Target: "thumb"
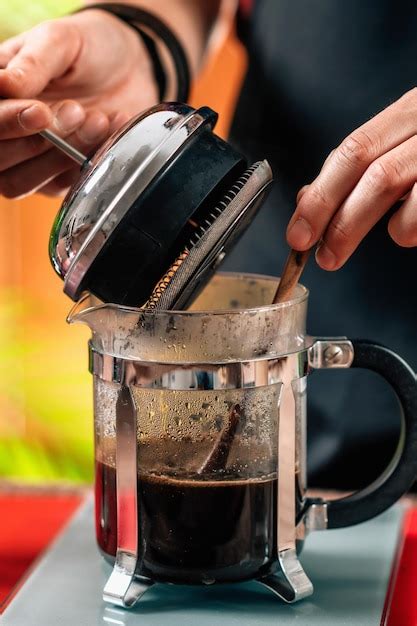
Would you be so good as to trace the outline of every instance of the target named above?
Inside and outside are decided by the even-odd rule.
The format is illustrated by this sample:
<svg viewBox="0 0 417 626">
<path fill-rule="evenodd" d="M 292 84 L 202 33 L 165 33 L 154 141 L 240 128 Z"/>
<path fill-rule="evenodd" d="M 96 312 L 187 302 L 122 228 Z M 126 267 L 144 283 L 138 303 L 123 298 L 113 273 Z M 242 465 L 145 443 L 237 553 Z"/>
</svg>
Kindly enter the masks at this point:
<svg viewBox="0 0 417 626">
<path fill-rule="evenodd" d="M 0 70 L 0 97 L 25 98 L 32 98 L 41 94 L 51 80 L 57 79 L 67 72 L 75 61 L 81 49 L 82 44 L 80 32 L 71 24 L 67 24 L 64 20 L 54 20 L 42 24 L 25 34 L 23 44 L 18 51 L 9 61 L 5 69 Z"/>
</svg>

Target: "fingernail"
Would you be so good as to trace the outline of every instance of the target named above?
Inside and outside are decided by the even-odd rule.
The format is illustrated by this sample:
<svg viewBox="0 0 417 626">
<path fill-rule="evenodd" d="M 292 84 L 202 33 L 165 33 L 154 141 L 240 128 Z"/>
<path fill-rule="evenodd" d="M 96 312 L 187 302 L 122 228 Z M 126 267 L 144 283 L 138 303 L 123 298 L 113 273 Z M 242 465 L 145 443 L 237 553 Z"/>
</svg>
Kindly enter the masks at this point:
<svg viewBox="0 0 417 626">
<path fill-rule="evenodd" d="M 45 128 L 48 122 L 45 112 L 44 108 L 36 104 L 34 104 L 20 112 L 18 119 L 21 126 L 26 130 L 36 130 Z"/>
<path fill-rule="evenodd" d="M 65 132 L 69 132 L 81 124 L 85 118 L 85 112 L 82 106 L 76 103 L 70 102 L 65 102 L 57 111 L 54 122 L 60 131 Z"/>
<path fill-rule="evenodd" d="M 307 248 L 313 237 L 313 233 L 311 228 L 307 221 L 303 218 L 298 218 L 294 223 L 288 230 L 287 235 L 288 242 L 292 247 L 297 248 Z"/>
<path fill-rule="evenodd" d="M 324 269 L 330 270 L 335 268 L 337 261 L 335 254 L 330 250 L 326 244 L 322 243 L 318 249 L 317 249 L 315 254 L 316 260 L 320 266 Z"/>
</svg>

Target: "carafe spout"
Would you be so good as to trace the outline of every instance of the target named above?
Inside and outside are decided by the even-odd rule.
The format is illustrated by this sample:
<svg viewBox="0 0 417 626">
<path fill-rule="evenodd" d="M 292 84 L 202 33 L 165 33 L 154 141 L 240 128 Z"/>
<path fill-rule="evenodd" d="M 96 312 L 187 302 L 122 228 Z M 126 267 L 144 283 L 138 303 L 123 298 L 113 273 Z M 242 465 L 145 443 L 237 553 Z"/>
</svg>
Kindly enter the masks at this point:
<svg viewBox="0 0 417 626">
<path fill-rule="evenodd" d="M 105 310 L 108 306 L 87 292 L 79 301 L 77 301 L 70 311 L 66 319 L 67 323 L 71 324 L 78 323 L 83 323 L 90 327 L 91 330 L 96 330 L 96 321 L 99 310 L 101 312 L 101 317 L 105 316 Z"/>
</svg>

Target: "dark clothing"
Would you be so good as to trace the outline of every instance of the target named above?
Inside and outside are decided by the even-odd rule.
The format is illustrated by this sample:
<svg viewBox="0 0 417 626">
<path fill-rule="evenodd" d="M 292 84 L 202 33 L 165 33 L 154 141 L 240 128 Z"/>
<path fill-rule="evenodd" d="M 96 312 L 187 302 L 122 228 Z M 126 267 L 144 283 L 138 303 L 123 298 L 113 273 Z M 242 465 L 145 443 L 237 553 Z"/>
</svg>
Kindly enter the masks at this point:
<svg viewBox="0 0 417 626">
<path fill-rule="evenodd" d="M 225 268 L 279 275 L 288 251 L 285 241 L 286 226 L 294 209 L 297 190 L 316 176 L 326 156 L 349 133 L 416 84 L 417 33 L 417 5 L 413 2 L 382 0 L 378 2 L 319 0 L 259 0 L 255 3 L 245 42 L 248 48 L 250 63 L 234 121 L 231 140 L 253 160 L 267 157 L 273 168 L 276 180 L 272 194 L 254 223 L 227 261 Z M 417 249 L 400 249 L 388 236 L 385 218 L 376 226 L 344 268 L 334 273 L 321 271 L 312 259 L 301 280 L 310 290 L 308 332 L 314 335 L 365 337 L 388 345 L 417 369 L 417 291 L 416 287 Z M 387 463 L 395 448 L 398 435 L 399 413 L 393 393 L 377 376 L 366 372 L 335 371 L 315 373 L 309 380 L 309 464 L 310 484 L 332 487 L 351 488 L 370 481 Z"/>
</svg>

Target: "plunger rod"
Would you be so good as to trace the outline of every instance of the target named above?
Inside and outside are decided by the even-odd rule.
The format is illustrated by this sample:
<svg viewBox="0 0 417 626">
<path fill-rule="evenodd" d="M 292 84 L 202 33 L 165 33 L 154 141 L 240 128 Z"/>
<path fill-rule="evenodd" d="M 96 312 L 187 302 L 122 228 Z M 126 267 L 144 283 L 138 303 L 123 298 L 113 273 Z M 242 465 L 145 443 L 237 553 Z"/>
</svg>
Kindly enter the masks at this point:
<svg viewBox="0 0 417 626">
<path fill-rule="evenodd" d="M 63 139 L 51 131 L 46 129 L 47 130 L 40 131 L 39 134 L 50 142 L 74 161 L 81 166 L 89 163 L 88 157 L 69 144 Z M 3 100 L 4 98 L 0 96 L 0 100 Z"/>
<path fill-rule="evenodd" d="M 79 151 L 63 139 L 51 131 L 49 130 L 45 130 L 38 133 L 50 142 L 69 157 L 81 166 L 89 162 L 88 157 Z"/>
</svg>

